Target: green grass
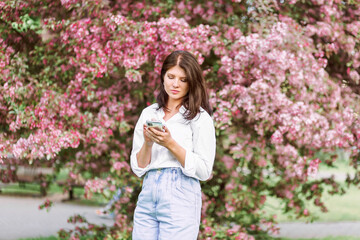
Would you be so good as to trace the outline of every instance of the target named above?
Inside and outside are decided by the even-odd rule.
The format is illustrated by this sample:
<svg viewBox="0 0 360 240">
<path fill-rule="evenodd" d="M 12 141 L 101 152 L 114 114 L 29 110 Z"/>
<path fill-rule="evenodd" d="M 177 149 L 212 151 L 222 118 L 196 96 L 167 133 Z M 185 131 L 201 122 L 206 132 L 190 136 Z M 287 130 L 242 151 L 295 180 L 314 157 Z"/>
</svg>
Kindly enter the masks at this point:
<svg viewBox="0 0 360 240">
<path fill-rule="evenodd" d="M 21 184 L 16 183 L 12 183 L 2 187 L 2 192 L 6 194 L 25 195 L 40 195 L 40 185 L 37 183 L 27 183 L 23 185 Z M 54 194 L 61 193 L 63 192 L 62 188 L 57 185 L 56 183 L 52 183 L 49 187 L 47 194 Z M 74 196 L 79 197 L 81 197 L 84 193 L 84 189 L 80 188 L 75 188 L 74 191 Z"/>
<path fill-rule="evenodd" d="M 310 203 L 308 209 L 316 217 L 316 221 L 325 222 L 352 221 L 360 221 L 360 201 L 356 201 L 360 198 L 360 192 L 358 187 L 352 186 L 347 191 L 344 195 L 340 196 L 338 195 L 332 196 L 326 192 L 323 197 L 324 204 L 328 209 L 328 213 L 321 212 L 319 208 Z M 294 219 L 291 215 L 282 213 L 281 209 L 283 206 L 278 199 L 269 196 L 265 205 L 265 211 L 271 215 L 276 214 L 278 222 L 287 222 L 292 221 L 303 222 L 305 219 Z"/>
<path fill-rule="evenodd" d="M 2 194 L 21 196 L 36 196 L 41 197 L 40 189 L 40 185 L 37 183 L 28 183 L 21 185 L 17 183 L 12 183 L 1 187 Z M 84 198 L 84 188 L 74 188 L 74 197 L 75 199 L 70 202 L 76 204 L 96 206 L 103 205 L 109 201 L 102 196 L 103 195 L 98 194 L 94 194 L 91 200 Z M 56 181 L 68 179 L 68 170 L 64 169 L 56 176 L 56 180 L 52 183 L 50 185 L 47 191 L 47 196 L 58 194 L 63 194 L 63 188 L 57 185 Z"/>
<path fill-rule="evenodd" d="M 41 197 L 40 192 L 40 188 L 39 184 L 33 183 L 26 183 L 25 186 L 22 186 L 17 183 L 12 183 L 14 184 L 9 184 L 1 188 L 2 192 L 1 194 L 20 196 L 32 196 Z M 71 201 L 71 203 L 84 205 L 97 206 L 106 204 L 109 201 L 99 194 L 93 194 L 92 199 L 84 199 L 84 188 L 74 188 L 74 197 L 75 199 Z M 56 194 L 63 194 L 63 189 L 55 183 L 49 185 L 50 186 L 47 192 L 47 197 Z M 68 197 L 68 194 L 64 194 L 64 196 Z"/>
<path fill-rule="evenodd" d="M 308 209 L 315 217 L 315 221 L 326 222 L 351 221 L 360 221 L 360 201 L 356 201 L 360 198 L 360 191 L 358 187 L 352 186 L 349 188 L 345 187 L 346 192 L 343 196 L 335 195 L 333 196 L 325 192 L 322 198 L 328 210 L 328 213 L 321 212 L 319 208 L 312 203 L 308 203 Z M 355 173 L 355 169 L 349 165 L 349 161 L 344 152 L 339 151 L 338 154 L 339 156 L 333 167 L 330 167 L 322 163 L 320 164 L 319 169 L 319 173 L 326 173 L 335 174 L 340 173 L 344 174 L 348 173 L 352 174 Z M 267 201 L 265 205 L 265 211 L 271 215 L 276 214 L 278 222 L 304 222 L 304 219 L 295 219 L 290 214 L 286 214 L 282 213 L 281 209 L 285 206 L 281 204 L 279 200 L 273 197 L 268 196 Z"/>
<path fill-rule="evenodd" d="M 340 149 L 335 150 L 336 155 L 337 153 L 337 158 L 332 167 L 330 167 L 325 164 L 325 160 L 328 160 L 331 156 L 327 153 L 319 152 L 314 155 L 319 158 L 322 161 L 319 166 L 319 171 L 321 172 L 325 172 L 334 174 L 339 173 L 355 173 L 355 169 L 351 166 L 349 164 L 350 161 L 349 156 L 350 154 Z"/>
<path fill-rule="evenodd" d="M 344 161 L 336 161 L 333 167 L 330 167 L 325 164 L 321 163 L 319 166 L 319 172 L 325 172 L 335 174 L 340 173 L 344 174 L 348 173 L 352 174 L 355 173 L 355 169 L 351 166 L 350 166 L 348 162 Z"/>
<path fill-rule="evenodd" d="M 356 201 L 356 199 L 360 199 L 360 190 L 356 187 L 353 186 L 348 189 L 347 193 L 341 196 L 332 196 L 325 192 L 323 199 L 328 210 L 329 211 L 325 213 L 320 211 L 320 209 L 312 204 L 309 204 L 309 211 L 313 213 L 317 217 L 316 221 L 325 222 L 351 221 L 360 221 L 360 201 Z M 305 221 L 302 219 L 293 219 L 291 215 L 283 214 L 280 209 L 281 209 L 280 201 L 269 196 L 266 205 L 266 211 L 271 214 L 276 214 L 278 222 L 299 221 Z"/>
</svg>

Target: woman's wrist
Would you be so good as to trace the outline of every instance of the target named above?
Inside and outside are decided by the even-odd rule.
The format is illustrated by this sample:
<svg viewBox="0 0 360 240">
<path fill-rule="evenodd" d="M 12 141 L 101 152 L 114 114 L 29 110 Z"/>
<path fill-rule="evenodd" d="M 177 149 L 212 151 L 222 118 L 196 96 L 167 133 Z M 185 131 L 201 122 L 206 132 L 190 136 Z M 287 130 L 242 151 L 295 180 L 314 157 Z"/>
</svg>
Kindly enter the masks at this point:
<svg viewBox="0 0 360 240">
<path fill-rule="evenodd" d="M 171 152 L 172 152 L 176 149 L 177 145 L 177 142 L 173 139 L 171 137 L 171 139 L 165 147 Z"/>
<path fill-rule="evenodd" d="M 186 150 L 173 139 L 172 139 L 168 142 L 170 143 L 166 146 L 167 148 L 175 157 L 182 166 L 185 167 L 185 164 Z"/>
</svg>

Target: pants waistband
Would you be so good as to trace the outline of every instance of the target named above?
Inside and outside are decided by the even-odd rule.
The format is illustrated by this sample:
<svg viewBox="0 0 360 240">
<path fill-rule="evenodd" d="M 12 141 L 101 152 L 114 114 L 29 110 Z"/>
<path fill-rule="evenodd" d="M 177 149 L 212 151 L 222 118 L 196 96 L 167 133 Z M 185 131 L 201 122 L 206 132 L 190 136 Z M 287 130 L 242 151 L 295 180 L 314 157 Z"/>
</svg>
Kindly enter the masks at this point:
<svg viewBox="0 0 360 240">
<path fill-rule="evenodd" d="M 148 173 L 157 172 L 170 172 L 174 171 L 181 172 L 181 169 L 178 167 L 171 167 L 167 168 L 158 168 L 149 170 Z"/>
</svg>

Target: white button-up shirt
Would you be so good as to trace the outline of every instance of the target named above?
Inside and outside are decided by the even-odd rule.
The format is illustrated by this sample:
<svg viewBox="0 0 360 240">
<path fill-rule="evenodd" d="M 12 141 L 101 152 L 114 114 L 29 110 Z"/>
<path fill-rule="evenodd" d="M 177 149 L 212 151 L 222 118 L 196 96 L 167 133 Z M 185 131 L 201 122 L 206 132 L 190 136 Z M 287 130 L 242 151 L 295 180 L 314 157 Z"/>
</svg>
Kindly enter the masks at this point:
<svg viewBox="0 0 360 240">
<path fill-rule="evenodd" d="M 137 176 L 141 177 L 148 171 L 152 169 L 175 167 L 180 167 L 184 175 L 204 181 L 208 179 L 211 175 L 215 156 L 216 146 L 215 131 L 213 121 L 209 114 L 205 110 L 201 108 L 199 113 L 195 118 L 190 121 L 186 120 L 183 115 L 186 109 L 183 105 L 179 110 L 180 111 L 165 122 L 163 118 L 165 115 L 163 109 L 156 110 L 159 105 L 156 103 L 143 110 L 137 123 L 134 131 L 133 146 L 131 154 L 131 167 L 133 171 Z M 182 166 L 168 149 L 156 143 L 153 143 L 150 164 L 143 168 L 139 167 L 136 155 L 140 150 L 144 143 L 143 126 L 147 120 L 154 120 L 152 119 L 160 120 L 168 129 L 173 139 L 182 147 L 186 150 L 185 163 L 185 167 Z"/>
</svg>

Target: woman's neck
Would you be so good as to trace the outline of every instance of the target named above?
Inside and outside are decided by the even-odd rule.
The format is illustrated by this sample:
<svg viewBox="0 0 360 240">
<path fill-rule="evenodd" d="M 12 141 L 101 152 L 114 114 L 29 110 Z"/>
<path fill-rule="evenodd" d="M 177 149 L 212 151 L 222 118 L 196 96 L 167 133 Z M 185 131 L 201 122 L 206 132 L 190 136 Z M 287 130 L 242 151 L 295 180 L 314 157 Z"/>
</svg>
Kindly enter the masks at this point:
<svg viewBox="0 0 360 240">
<path fill-rule="evenodd" d="M 166 106 L 167 109 L 171 112 L 175 110 L 176 111 L 178 111 L 181 106 L 181 101 L 171 101 L 169 100 Z"/>
</svg>

